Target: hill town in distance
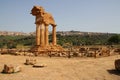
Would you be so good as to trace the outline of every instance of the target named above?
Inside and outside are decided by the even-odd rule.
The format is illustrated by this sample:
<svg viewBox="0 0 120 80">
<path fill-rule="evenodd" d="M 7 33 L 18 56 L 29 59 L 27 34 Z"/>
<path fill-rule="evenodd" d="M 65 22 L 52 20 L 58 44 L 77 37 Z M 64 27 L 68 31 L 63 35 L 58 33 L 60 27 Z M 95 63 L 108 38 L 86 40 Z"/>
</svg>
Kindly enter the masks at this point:
<svg viewBox="0 0 120 80">
<path fill-rule="evenodd" d="M 70 31 L 58 31 L 55 33 L 62 35 L 97 35 L 110 34 L 120 34 L 118 33 L 109 33 L 95 32 L 91 32 L 77 31 L 72 30 Z M 35 35 L 35 32 L 28 32 L 30 33 L 23 32 L 9 31 L 2 31 L 1 29 L 0 34 L 1 35 L 5 36 L 6 35 L 14 36 L 23 35 L 24 36 Z M 51 34 L 51 32 L 48 33 Z"/>
</svg>

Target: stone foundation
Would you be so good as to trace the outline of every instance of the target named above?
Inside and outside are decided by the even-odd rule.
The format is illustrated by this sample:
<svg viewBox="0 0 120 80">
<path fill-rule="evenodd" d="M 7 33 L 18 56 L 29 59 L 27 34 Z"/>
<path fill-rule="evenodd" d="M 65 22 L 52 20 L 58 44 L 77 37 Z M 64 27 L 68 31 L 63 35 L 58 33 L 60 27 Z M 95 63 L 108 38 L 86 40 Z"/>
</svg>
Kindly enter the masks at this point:
<svg viewBox="0 0 120 80">
<path fill-rule="evenodd" d="M 63 49 L 62 47 L 58 45 L 54 45 L 42 46 L 36 46 L 38 45 L 34 46 L 31 50 L 31 52 L 40 52 L 44 51 L 42 52 L 49 51 L 64 51 L 64 47 Z"/>
</svg>

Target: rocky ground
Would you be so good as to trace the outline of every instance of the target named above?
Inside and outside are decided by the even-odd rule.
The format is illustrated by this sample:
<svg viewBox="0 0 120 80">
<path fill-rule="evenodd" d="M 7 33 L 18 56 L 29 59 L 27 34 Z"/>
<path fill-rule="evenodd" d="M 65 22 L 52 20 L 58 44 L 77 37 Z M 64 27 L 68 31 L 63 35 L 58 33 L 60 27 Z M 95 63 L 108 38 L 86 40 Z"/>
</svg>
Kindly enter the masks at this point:
<svg viewBox="0 0 120 80">
<path fill-rule="evenodd" d="M 0 73 L 0 80 L 120 80 L 120 73 L 116 71 L 114 67 L 114 63 L 115 59 L 120 59 L 120 55 L 112 56 L 108 57 L 96 58 L 69 58 L 71 59 L 60 57 L 51 57 L 53 58 L 45 57 L 36 57 L 20 56 L 4 55 L 0 55 L 0 72 L 2 71 L 4 64 L 9 64 L 18 65 L 22 66 L 22 71 L 18 73 L 8 74 L 6 74 Z M 36 59 L 38 64 L 45 64 L 46 66 L 47 67 L 39 68 L 33 68 L 32 65 L 24 65 L 25 61 L 27 58 L 31 58 Z"/>
</svg>

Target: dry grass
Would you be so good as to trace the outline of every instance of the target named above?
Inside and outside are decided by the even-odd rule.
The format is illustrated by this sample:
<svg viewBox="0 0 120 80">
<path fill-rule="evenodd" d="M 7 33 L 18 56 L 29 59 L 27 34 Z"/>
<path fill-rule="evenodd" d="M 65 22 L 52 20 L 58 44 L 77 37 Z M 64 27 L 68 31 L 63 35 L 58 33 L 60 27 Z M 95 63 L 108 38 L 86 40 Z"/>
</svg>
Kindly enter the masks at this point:
<svg viewBox="0 0 120 80">
<path fill-rule="evenodd" d="M 0 55 L 0 72 L 2 71 L 3 67 L 4 64 L 8 64 L 21 65 L 22 67 L 22 72 L 11 74 L 4 74 L 0 73 L 0 80 L 120 80 L 120 74 L 115 71 L 114 68 L 114 63 L 115 59 L 120 59 L 120 55 L 113 56 L 100 58 L 69 58 L 71 59 L 65 58 L 60 58 L 52 57 L 54 58 L 44 57 L 30 57 L 35 59 L 36 59 L 38 64 L 45 64 L 48 66 L 41 68 L 34 68 L 30 65 L 24 65 L 26 58 L 30 58 L 27 56 L 18 56 L 4 55 Z"/>
</svg>

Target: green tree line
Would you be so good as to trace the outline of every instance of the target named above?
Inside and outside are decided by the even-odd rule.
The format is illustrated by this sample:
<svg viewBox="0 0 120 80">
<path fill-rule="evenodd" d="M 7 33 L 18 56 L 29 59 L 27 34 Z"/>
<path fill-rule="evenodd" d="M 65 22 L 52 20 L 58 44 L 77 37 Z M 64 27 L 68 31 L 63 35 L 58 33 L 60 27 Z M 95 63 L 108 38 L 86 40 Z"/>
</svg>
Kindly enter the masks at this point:
<svg viewBox="0 0 120 80">
<path fill-rule="evenodd" d="M 120 34 L 115 34 L 107 35 L 109 34 L 95 35 L 65 35 L 63 36 L 59 34 L 57 34 L 57 44 L 62 45 L 60 46 L 65 46 L 65 44 L 69 44 L 73 46 L 89 45 L 109 45 L 116 44 L 120 44 Z M 31 36 L 0 36 L 0 48 L 7 48 L 11 49 L 12 48 L 16 48 L 18 45 L 29 46 L 31 47 L 35 45 L 35 36 L 29 35 Z M 52 35 L 49 35 L 49 42 L 52 42 Z"/>
</svg>

